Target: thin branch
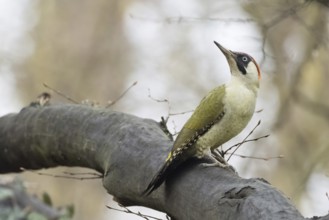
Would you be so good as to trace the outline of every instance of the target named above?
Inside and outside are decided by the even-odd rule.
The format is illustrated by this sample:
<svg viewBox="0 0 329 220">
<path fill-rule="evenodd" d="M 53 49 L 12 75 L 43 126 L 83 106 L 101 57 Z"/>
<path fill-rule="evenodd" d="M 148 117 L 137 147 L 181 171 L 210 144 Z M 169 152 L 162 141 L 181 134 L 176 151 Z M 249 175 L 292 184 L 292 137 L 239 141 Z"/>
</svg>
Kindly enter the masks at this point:
<svg viewBox="0 0 329 220">
<path fill-rule="evenodd" d="M 167 125 L 170 117 L 173 116 L 181 115 L 193 112 L 195 110 L 191 110 L 175 113 L 171 113 L 171 107 L 170 103 L 168 99 L 162 99 L 154 98 L 151 94 L 150 89 L 148 89 L 148 97 L 152 100 L 156 102 L 163 103 L 163 102 L 167 103 L 168 109 L 168 114 L 166 117 L 162 116 L 161 118 L 160 125 L 161 128 L 164 132 L 169 138 L 171 140 L 173 140 L 173 137 L 177 135 L 179 132 L 176 131 L 176 125 L 174 121 L 172 121 L 174 133 L 171 133 L 169 130 Z"/>
<path fill-rule="evenodd" d="M 184 23 L 191 22 L 209 22 L 209 21 L 213 22 L 217 22 L 232 23 L 232 22 L 239 23 L 248 23 L 255 22 L 255 20 L 251 18 L 225 18 L 205 17 L 194 17 L 178 16 L 174 17 L 158 18 L 145 17 L 137 15 L 129 14 L 130 18 L 149 22 L 162 23 L 166 22 L 167 23 L 181 23 L 186 22 Z"/>
<path fill-rule="evenodd" d="M 52 174 L 40 172 L 35 171 L 26 169 L 25 168 L 21 168 L 22 171 L 26 171 L 42 176 L 50 176 L 56 178 L 72 179 L 77 180 L 83 180 L 98 179 L 103 178 L 103 176 L 102 174 L 94 173 L 76 173 L 76 174 L 68 172 L 65 172 L 63 173 L 68 175 L 62 175 Z M 92 175 L 89 177 L 76 177 L 76 175 Z"/>
<path fill-rule="evenodd" d="M 194 112 L 194 110 L 189 110 L 185 111 L 176 113 L 169 113 L 169 116 L 174 116 L 181 115 Z"/>
<path fill-rule="evenodd" d="M 279 15 L 274 18 L 268 22 L 262 25 L 261 26 L 263 34 L 264 37 L 263 37 L 261 49 L 262 51 L 262 58 L 260 64 L 263 65 L 265 61 L 267 56 L 269 56 L 270 55 L 266 52 L 265 48 L 267 40 L 267 35 L 269 30 L 273 27 L 292 15 L 296 15 L 298 12 L 311 3 L 310 1 L 305 1 L 305 2 L 298 4 L 292 7 L 285 10 Z"/>
<path fill-rule="evenodd" d="M 232 154 L 232 156 L 237 156 L 243 158 L 253 159 L 262 160 L 266 161 L 274 159 L 280 159 L 284 158 L 284 155 L 275 156 L 271 157 L 262 157 L 250 156 L 238 154 L 234 153 L 236 154 Z"/>
<path fill-rule="evenodd" d="M 279 15 L 263 25 L 266 31 L 267 30 L 281 22 L 292 15 L 296 14 L 297 13 L 302 9 L 307 6 L 312 2 L 309 1 L 304 1 L 303 3 L 297 4 L 294 6 L 285 10 Z"/>
<path fill-rule="evenodd" d="M 167 128 L 167 124 L 170 117 L 173 116 L 181 115 L 193 112 L 195 110 L 189 110 L 181 112 L 175 113 L 171 113 L 171 107 L 170 103 L 168 99 L 160 99 L 154 98 L 151 94 L 150 89 L 148 89 L 148 96 L 151 100 L 162 103 L 164 102 L 167 103 L 168 109 L 168 115 L 165 117 L 161 117 L 160 125 L 163 131 L 168 135 L 169 129 Z M 174 128 L 174 134 L 169 133 L 169 137 L 171 140 L 173 136 L 177 135 L 178 132 L 176 132 L 176 126 L 174 122 L 175 121 L 172 121 Z"/>
<path fill-rule="evenodd" d="M 118 204 L 122 209 L 115 208 L 107 205 L 106 207 L 109 209 L 125 213 L 132 214 L 147 220 L 152 219 L 158 220 L 162 220 L 162 219 L 154 217 L 154 216 L 147 215 L 143 214 L 140 212 L 135 212 L 131 210 L 119 203 Z M 166 217 L 168 220 L 167 216 Z"/>
<path fill-rule="evenodd" d="M 232 149 L 233 148 L 248 142 L 258 141 L 258 140 L 269 137 L 271 135 L 269 134 L 265 135 L 255 138 L 246 140 L 245 140 L 236 144 L 235 144 L 230 147 L 224 152 L 225 154 L 229 152 L 228 151 Z"/>
<path fill-rule="evenodd" d="M 174 131 L 172 134 L 172 136 L 174 136 L 178 135 L 179 132 L 177 130 L 177 126 L 174 120 L 172 120 L 173 127 L 173 131 Z"/>
<path fill-rule="evenodd" d="M 129 90 L 137 84 L 137 81 L 136 81 L 125 90 L 124 91 L 122 94 L 113 101 L 109 101 L 109 104 L 104 107 L 108 108 L 114 105 L 115 104 L 122 98 L 126 95 Z"/>
<path fill-rule="evenodd" d="M 64 171 L 63 173 L 67 175 L 73 176 L 82 175 L 80 176 L 87 175 L 100 177 L 104 176 L 98 173 L 92 172 L 72 172 Z"/>
<path fill-rule="evenodd" d="M 262 53 L 262 58 L 260 64 L 261 65 L 263 65 L 265 62 L 267 55 L 267 53 L 265 49 L 267 38 L 267 32 L 268 34 L 267 30 L 268 31 L 264 26 L 263 28 L 263 38 L 261 47 Z"/>
<path fill-rule="evenodd" d="M 168 99 L 160 99 L 154 98 L 151 94 L 151 92 L 149 88 L 148 89 L 148 98 L 149 98 L 154 101 L 157 102 L 162 103 L 166 103 L 168 108 L 168 114 L 165 119 L 163 116 L 162 119 L 163 117 L 162 122 L 164 122 L 164 124 L 167 128 L 167 123 L 170 117 L 170 115 L 171 107 Z"/>
<path fill-rule="evenodd" d="M 60 91 L 53 88 L 48 85 L 49 84 L 43 83 L 43 86 L 49 89 L 57 94 L 62 97 L 63 97 L 69 101 L 71 101 L 71 102 L 76 104 L 80 104 L 79 102 L 66 95 Z"/>
<path fill-rule="evenodd" d="M 239 143 L 232 153 L 227 160 L 228 162 L 232 156 L 240 147 L 244 142 L 245 144 L 245 142 L 249 137 L 261 123 L 261 120 L 259 120 L 257 124 L 249 133 L 243 140 L 241 143 Z M 225 151 L 225 154 L 231 149 L 233 148 L 229 148 L 229 149 Z"/>
<path fill-rule="evenodd" d="M 165 119 L 164 117 L 161 117 L 161 121 L 159 123 L 160 127 L 162 130 L 168 137 L 172 142 L 173 140 L 173 133 L 172 135 L 167 126 L 167 124 L 168 118 Z"/>
<path fill-rule="evenodd" d="M 168 103 L 169 106 L 169 102 L 168 99 L 160 99 L 154 98 L 151 94 L 150 89 L 148 89 L 148 98 L 149 98 L 154 101 L 159 102 L 164 102 Z"/>
<path fill-rule="evenodd" d="M 149 98 L 154 101 L 157 102 L 161 103 L 165 102 L 167 105 L 168 111 L 168 115 L 165 117 L 161 116 L 160 126 L 167 136 L 172 140 L 173 140 L 173 136 L 170 132 L 167 126 L 168 121 L 171 115 L 170 116 L 171 107 L 168 99 L 160 99 L 154 98 L 151 94 L 151 92 L 149 88 L 148 89 L 148 98 Z"/>
<path fill-rule="evenodd" d="M 30 105 L 31 106 L 46 106 L 50 104 L 51 94 L 47 92 L 45 92 L 41 93 L 37 98 L 36 101 L 31 102 Z"/>
</svg>

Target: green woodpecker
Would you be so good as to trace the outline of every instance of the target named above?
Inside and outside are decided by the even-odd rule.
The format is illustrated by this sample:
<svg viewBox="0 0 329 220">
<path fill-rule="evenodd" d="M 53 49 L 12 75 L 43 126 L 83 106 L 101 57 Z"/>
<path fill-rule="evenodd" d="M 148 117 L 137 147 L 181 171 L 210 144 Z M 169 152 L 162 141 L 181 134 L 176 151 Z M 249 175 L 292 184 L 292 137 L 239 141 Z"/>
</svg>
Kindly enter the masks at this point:
<svg viewBox="0 0 329 220">
<path fill-rule="evenodd" d="M 164 182 L 166 178 L 176 167 L 189 158 L 194 157 L 200 158 L 207 154 L 240 133 L 246 126 L 250 120 L 254 112 L 256 103 L 257 93 L 261 76 L 259 67 L 254 59 L 247 54 L 239 52 L 235 52 L 228 50 L 215 41 L 216 46 L 220 49 L 227 59 L 230 68 L 231 76 L 231 80 L 226 84 L 215 88 L 205 97 L 202 100 L 192 115 L 183 127 L 175 141 L 173 147 L 164 164 L 154 177 L 143 194 L 149 194 L 160 186 Z M 222 157 L 220 162 L 216 163 L 222 167 L 228 166 L 226 162 Z"/>
</svg>

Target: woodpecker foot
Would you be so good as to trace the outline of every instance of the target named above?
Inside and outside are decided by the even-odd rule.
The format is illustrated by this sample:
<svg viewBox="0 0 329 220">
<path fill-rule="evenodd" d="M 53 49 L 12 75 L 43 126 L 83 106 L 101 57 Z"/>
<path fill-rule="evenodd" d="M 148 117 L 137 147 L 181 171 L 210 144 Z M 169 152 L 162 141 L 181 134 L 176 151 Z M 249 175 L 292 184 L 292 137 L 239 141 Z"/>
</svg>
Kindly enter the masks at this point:
<svg viewBox="0 0 329 220">
<path fill-rule="evenodd" d="M 211 150 L 211 156 L 219 163 L 226 165 L 228 165 L 227 161 L 226 161 L 220 153 L 219 151 L 215 150 Z"/>
<path fill-rule="evenodd" d="M 237 173 L 235 169 L 224 160 L 225 162 L 223 163 L 219 161 L 217 161 L 213 163 L 203 163 L 201 164 L 203 168 L 216 167 L 218 167 L 226 169 L 235 173 Z"/>
<path fill-rule="evenodd" d="M 210 167 L 218 167 L 225 168 L 230 166 L 229 164 L 220 162 L 221 161 L 217 161 L 213 163 L 204 163 L 201 165 L 205 168 Z"/>
</svg>

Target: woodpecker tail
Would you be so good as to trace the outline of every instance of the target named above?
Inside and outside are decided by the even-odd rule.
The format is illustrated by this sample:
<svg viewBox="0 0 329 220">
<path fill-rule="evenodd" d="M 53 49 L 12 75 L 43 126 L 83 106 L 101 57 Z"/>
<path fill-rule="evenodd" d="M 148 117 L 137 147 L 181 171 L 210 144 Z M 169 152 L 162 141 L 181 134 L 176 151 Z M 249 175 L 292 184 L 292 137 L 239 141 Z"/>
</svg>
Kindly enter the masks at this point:
<svg viewBox="0 0 329 220">
<path fill-rule="evenodd" d="M 168 160 L 170 161 L 166 161 L 164 165 L 161 168 L 156 174 L 146 189 L 143 193 L 143 195 L 147 196 L 153 192 L 155 190 L 164 182 L 167 177 L 171 172 L 171 171 L 175 169 L 176 167 L 172 161 Z"/>
<path fill-rule="evenodd" d="M 192 144 L 188 143 L 185 143 L 178 148 L 174 151 L 170 152 L 166 160 L 164 165 L 161 168 L 156 174 L 146 189 L 143 193 L 143 195 L 147 195 L 146 196 L 150 194 L 155 190 L 165 181 L 169 174 L 192 155 L 195 153 L 194 148 L 190 149 L 189 146 Z"/>
<path fill-rule="evenodd" d="M 164 165 L 161 168 L 156 174 L 153 178 L 149 185 L 148 185 L 146 189 L 143 193 L 144 196 L 148 196 L 149 195 L 160 186 L 165 181 L 167 177 L 180 163 L 177 157 L 173 158 L 171 156 L 171 154 L 170 154 Z"/>
</svg>

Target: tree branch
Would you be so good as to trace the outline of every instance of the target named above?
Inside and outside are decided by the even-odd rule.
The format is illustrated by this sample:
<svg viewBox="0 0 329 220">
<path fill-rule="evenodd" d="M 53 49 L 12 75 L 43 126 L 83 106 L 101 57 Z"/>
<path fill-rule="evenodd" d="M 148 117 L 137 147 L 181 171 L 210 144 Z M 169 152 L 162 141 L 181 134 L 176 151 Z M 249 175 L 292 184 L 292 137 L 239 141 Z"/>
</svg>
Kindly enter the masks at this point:
<svg viewBox="0 0 329 220">
<path fill-rule="evenodd" d="M 167 213 L 174 219 L 208 219 L 254 219 L 304 219 L 292 204 L 287 197 L 266 182 L 259 179 L 243 179 L 236 174 L 225 169 L 213 167 L 205 168 L 199 164 L 203 162 L 209 162 L 209 157 L 202 160 L 191 159 L 178 168 L 160 188 L 147 197 L 140 195 L 164 161 L 173 144 L 155 121 L 105 109 L 95 108 L 79 105 L 55 105 L 40 107 L 27 107 L 17 114 L 10 114 L 0 118 L 0 173 L 20 172 L 22 166 L 26 169 L 38 169 L 59 166 L 77 166 L 91 168 L 103 174 L 103 184 L 107 191 L 113 195 L 118 202 L 126 206 L 136 205 L 150 207 Z"/>
</svg>

